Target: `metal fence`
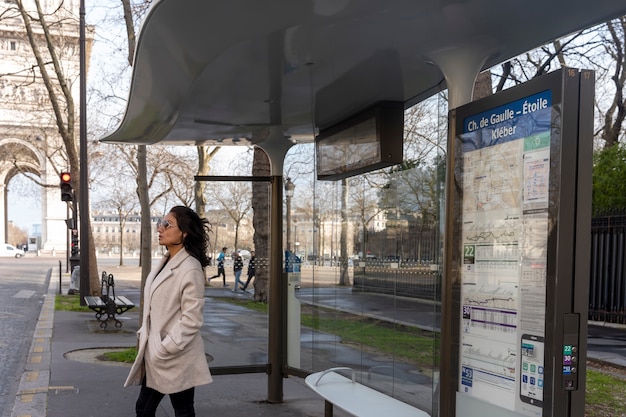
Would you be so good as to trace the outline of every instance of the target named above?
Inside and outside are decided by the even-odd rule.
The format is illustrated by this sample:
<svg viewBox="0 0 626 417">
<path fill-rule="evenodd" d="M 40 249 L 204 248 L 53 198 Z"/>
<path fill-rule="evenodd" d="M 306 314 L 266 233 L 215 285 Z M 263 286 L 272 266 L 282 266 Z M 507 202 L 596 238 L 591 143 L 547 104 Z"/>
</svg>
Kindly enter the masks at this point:
<svg viewBox="0 0 626 417">
<path fill-rule="evenodd" d="M 441 301 L 440 285 L 441 279 L 437 268 L 422 262 L 412 261 L 366 260 L 368 261 L 357 261 L 354 266 L 354 280 L 353 291 L 360 292 L 369 292 L 401 296 L 433 301 Z"/>
<path fill-rule="evenodd" d="M 599 214 L 592 219 L 591 232 L 591 264 L 589 294 L 589 320 L 626 324 L 626 211 Z M 424 264 L 413 262 L 394 262 L 375 260 L 367 260 L 367 262 L 356 262 L 354 266 L 354 291 L 382 293 L 437 301 L 441 300 L 440 284 L 441 277 L 439 272 Z"/>
<path fill-rule="evenodd" d="M 626 225 L 626 212 L 607 213 L 592 218 L 591 235 L 591 269 L 589 295 L 589 320 L 617 323 L 626 323 L 626 302 L 625 298 L 626 286 L 626 243 L 625 239 Z"/>
</svg>

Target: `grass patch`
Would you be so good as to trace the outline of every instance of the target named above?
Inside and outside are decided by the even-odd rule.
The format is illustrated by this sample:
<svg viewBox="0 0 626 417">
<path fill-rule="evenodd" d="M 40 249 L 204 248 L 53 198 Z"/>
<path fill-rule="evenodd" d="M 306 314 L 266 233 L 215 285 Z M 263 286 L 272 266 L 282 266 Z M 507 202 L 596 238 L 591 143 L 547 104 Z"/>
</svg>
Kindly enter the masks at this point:
<svg viewBox="0 0 626 417">
<path fill-rule="evenodd" d="M 107 360 L 111 361 L 127 363 L 133 363 L 137 355 L 137 351 L 136 347 L 132 347 L 124 350 L 118 350 L 109 352 L 105 352 L 102 356 Z"/>
<path fill-rule="evenodd" d="M 241 306 L 262 313 L 267 314 L 268 310 L 268 306 L 267 303 L 259 302 L 252 300 L 247 300 L 231 298 L 221 298 L 220 301 L 225 302 L 232 304 Z"/>
<path fill-rule="evenodd" d="M 423 369 L 431 369 L 438 365 L 439 345 L 438 335 L 420 329 L 374 319 L 366 318 L 356 315 L 319 307 L 303 306 L 303 312 L 301 319 L 303 325 L 320 331 L 340 336 L 342 343 L 360 346 L 375 351 L 401 358 Z"/>
<path fill-rule="evenodd" d="M 596 370 L 588 370 L 586 376 L 586 402 L 585 417 L 611 417 L 626 416 L 626 384 L 622 378 Z"/>
<path fill-rule="evenodd" d="M 361 346 L 368 349 L 402 358 L 416 365 L 422 369 L 431 369 L 438 364 L 439 346 L 439 338 L 431 332 L 405 326 L 367 318 L 326 308 L 302 305 L 301 325 L 317 330 L 336 335 L 341 339 L 342 343 Z M 255 310 L 267 314 L 267 304 L 248 300 L 224 298 L 219 300 Z"/>
<path fill-rule="evenodd" d="M 90 312 L 91 311 L 88 307 L 80 305 L 80 295 L 55 295 L 55 310 L 60 311 L 86 312 Z"/>
</svg>

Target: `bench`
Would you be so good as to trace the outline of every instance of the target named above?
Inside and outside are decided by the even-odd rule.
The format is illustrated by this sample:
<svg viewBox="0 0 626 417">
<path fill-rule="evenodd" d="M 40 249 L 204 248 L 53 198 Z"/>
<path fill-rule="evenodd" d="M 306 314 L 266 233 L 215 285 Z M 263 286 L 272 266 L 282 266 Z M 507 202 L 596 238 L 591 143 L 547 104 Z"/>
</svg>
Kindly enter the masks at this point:
<svg viewBox="0 0 626 417">
<path fill-rule="evenodd" d="M 116 314 L 120 315 L 134 307 L 134 303 L 125 297 L 115 295 L 115 286 L 113 274 L 108 274 L 103 271 L 101 281 L 101 296 L 85 296 L 84 299 L 87 307 L 96 312 L 95 317 L 100 323 L 101 328 L 106 329 L 109 320 L 115 321 L 115 327 L 121 328 L 123 323 L 116 318 Z"/>
<path fill-rule="evenodd" d="M 344 367 L 338 367 L 311 374 L 305 378 L 306 383 L 312 390 L 325 399 L 325 417 L 333 417 L 333 404 L 354 416 L 365 417 L 378 417 L 386 415 L 396 417 L 430 417 L 429 414 L 408 404 L 356 382 L 354 369 Z M 351 371 L 351 379 L 345 377 L 336 371 L 345 370 Z"/>
</svg>

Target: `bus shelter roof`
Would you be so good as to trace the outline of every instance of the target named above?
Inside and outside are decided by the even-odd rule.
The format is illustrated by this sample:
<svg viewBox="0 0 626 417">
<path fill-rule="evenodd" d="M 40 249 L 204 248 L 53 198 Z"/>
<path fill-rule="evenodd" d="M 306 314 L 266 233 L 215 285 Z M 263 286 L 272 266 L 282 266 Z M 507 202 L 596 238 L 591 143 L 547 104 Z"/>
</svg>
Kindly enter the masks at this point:
<svg viewBox="0 0 626 417">
<path fill-rule="evenodd" d="M 320 130 L 333 125 L 380 101 L 397 101 L 408 107 L 446 88 L 446 78 L 433 57 L 445 53 L 455 54 L 464 51 L 484 55 L 482 69 L 489 68 L 557 38 L 625 14 L 626 2 L 613 0 L 529 0 L 521 1 L 479 0 L 156 0 L 150 10 L 139 34 L 127 107 L 120 125 L 101 140 L 107 142 L 146 144 L 160 143 L 206 145 L 262 145 L 274 140 L 311 141 Z"/>
</svg>

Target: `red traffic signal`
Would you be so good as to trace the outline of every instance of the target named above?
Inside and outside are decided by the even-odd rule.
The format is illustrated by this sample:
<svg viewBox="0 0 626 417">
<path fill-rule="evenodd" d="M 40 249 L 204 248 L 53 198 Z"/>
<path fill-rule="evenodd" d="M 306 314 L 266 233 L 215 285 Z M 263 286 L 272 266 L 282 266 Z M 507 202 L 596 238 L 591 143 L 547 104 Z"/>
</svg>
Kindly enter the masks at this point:
<svg viewBox="0 0 626 417">
<path fill-rule="evenodd" d="M 68 172 L 62 172 L 60 175 L 61 200 L 64 201 L 69 202 L 73 201 L 73 188 L 71 184 L 71 174 Z"/>
</svg>

